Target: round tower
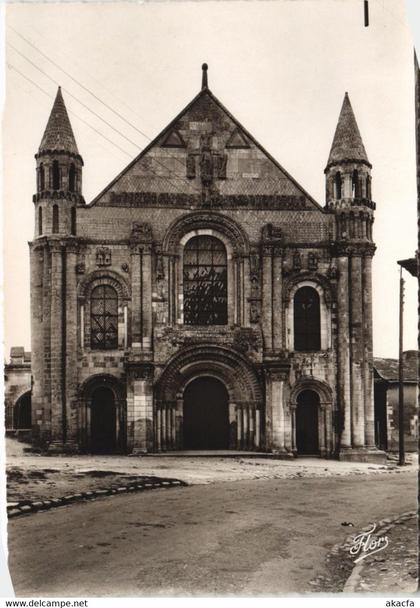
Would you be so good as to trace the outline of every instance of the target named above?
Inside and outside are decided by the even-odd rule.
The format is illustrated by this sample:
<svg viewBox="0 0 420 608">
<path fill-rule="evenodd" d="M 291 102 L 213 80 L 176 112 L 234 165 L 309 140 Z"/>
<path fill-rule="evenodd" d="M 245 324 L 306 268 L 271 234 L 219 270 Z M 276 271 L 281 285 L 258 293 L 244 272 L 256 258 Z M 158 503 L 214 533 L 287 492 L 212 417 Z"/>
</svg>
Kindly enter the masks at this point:
<svg viewBox="0 0 420 608">
<path fill-rule="evenodd" d="M 335 216 L 335 236 L 332 249 L 338 271 L 337 298 L 337 387 L 340 427 L 338 448 L 341 459 L 381 460 L 385 457 L 375 449 L 374 430 L 372 327 L 372 259 L 375 249 L 372 239 L 372 228 L 375 204 L 372 200 L 371 173 L 372 166 L 368 159 L 348 94 L 344 98 L 326 169 L 326 209 Z"/>
<path fill-rule="evenodd" d="M 78 151 L 75 139 L 61 92 L 59 87 L 47 125 L 38 152 L 35 156 L 37 167 L 37 191 L 33 198 L 35 205 L 35 239 L 44 236 L 76 236 L 77 208 L 78 203 L 83 203 L 82 190 L 82 173 L 83 161 Z"/>
<path fill-rule="evenodd" d="M 351 104 L 347 91 L 346 92 L 325 172 L 326 178 L 326 205 L 328 209 L 336 213 L 336 241 L 372 241 L 372 225 L 374 220 L 373 213 L 376 204 L 372 201 L 371 171 L 372 167 L 368 159 Z"/>
</svg>

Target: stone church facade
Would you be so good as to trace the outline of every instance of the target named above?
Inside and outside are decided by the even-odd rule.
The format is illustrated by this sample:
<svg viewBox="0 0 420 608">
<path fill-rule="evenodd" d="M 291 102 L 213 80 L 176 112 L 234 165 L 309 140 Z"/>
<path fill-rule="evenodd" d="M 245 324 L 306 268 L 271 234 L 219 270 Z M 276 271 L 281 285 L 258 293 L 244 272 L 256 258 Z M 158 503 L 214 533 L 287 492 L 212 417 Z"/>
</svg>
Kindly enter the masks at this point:
<svg viewBox="0 0 420 608">
<path fill-rule="evenodd" d="M 229 450 L 270 452 L 286 458 L 305 453 L 347 459 L 380 459 L 384 455 L 375 448 L 372 356 L 371 264 L 375 248 L 372 239 L 374 204 L 371 193 L 371 169 L 348 96 L 344 99 L 325 172 L 327 202 L 321 207 L 241 125 L 209 90 L 205 64 L 199 95 L 88 205 L 82 196 L 82 163 L 60 89 L 36 157 L 35 234 L 31 243 L 32 417 L 34 442 L 53 451 L 141 453 L 186 450 Z"/>
</svg>

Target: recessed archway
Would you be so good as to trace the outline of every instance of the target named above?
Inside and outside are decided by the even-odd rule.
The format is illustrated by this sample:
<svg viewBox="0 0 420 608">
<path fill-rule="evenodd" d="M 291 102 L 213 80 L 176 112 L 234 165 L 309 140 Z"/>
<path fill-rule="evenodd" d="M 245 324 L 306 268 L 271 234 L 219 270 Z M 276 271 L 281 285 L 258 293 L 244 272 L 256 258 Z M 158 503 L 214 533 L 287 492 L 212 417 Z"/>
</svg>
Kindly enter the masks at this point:
<svg viewBox="0 0 420 608">
<path fill-rule="evenodd" d="M 28 391 L 19 398 L 15 404 L 13 412 L 13 428 L 18 430 L 23 429 L 27 430 L 31 428 L 32 424 L 31 413 L 31 393 L 32 392 Z"/>
<path fill-rule="evenodd" d="M 116 447 L 116 409 L 114 393 L 109 387 L 101 386 L 93 391 L 91 403 L 91 415 L 90 419 L 91 427 L 91 451 L 94 453 L 111 453 L 115 451 Z"/>
<path fill-rule="evenodd" d="M 298 454 L 303 454 L 312 455 L 320 453 L 319 438 L 319 411 L 320 401 L 318 393 L 312 390 L 304 390 L 297 395 L 296 422 L 296 445 Z"/>
<path fill-rule="evenodd" d="M 229 449 L 229 397 L 226 388 L 222 382 L 213 377 L 204 376 L 193 379 L 185 388 L 183 398 L 183 427 L 184 449 L 197 450 Z"/>
</svg>

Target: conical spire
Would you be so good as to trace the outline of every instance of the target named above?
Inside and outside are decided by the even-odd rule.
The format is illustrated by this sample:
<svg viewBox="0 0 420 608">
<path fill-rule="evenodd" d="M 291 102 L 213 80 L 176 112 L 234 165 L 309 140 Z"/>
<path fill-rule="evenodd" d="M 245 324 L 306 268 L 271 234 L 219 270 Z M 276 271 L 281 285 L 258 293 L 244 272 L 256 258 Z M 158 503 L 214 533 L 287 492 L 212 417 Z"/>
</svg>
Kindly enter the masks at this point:
<svg viewBox="0 0 420 608">
<path fill-rule="evenodd" d="M 327 169 L 330 165 L 346 161 L 353 161 L 366 163 L 370 166 L 353 110 L 349 98 L 348 94 L 346 91 L 342 106 L 332 145 L 327 165 Z"/>
<path fill-rule="evenodd" d="M 39 152 L 48 151 L 63 151 L 78 155 L 78 150 L 64 101 L 61 91 L 61 87 L 59 87 L 57 93 L 54 103 L 44 134 L 39 148 Z"/>
</svg>

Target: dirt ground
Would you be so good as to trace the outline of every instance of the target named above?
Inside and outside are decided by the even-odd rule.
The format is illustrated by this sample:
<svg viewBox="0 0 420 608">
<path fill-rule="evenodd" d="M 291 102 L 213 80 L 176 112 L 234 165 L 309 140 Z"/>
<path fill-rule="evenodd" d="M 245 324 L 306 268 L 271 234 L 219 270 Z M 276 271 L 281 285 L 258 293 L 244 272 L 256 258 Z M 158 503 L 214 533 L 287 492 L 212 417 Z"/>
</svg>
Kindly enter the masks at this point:
<svg viewBox="0 0 420 608">
<path fill-rule="evenodd" d="M 231 483 L 196 484 L 188 487 L 156 490 L 89 501 L 13 519 L 9 523 L 9 565 L 15 591 L 18 596 L 84 596 L 227 595 L 231 594 L 244 596 L 334 591 L 341 592 L 345 581 L 340 572 L 329 572 L 325 558 L 333 546 L 344 542 L 350 530 L 358 531 L 375 522 L 416 508 L 417 480 L 414 471 L 400 474 L 291 479 L 248 480 Z M 405 541 L 402 537 L 388 548 L 403 565 L 405 553 L 397 543 Z M 378 576 L 375 591 L 380 592 L 389 586 Z M 409 588 L 402 580 L 400 590 L 411 591 L 413 582 L 412 576 Z M 376 555 L 388 559 L 385 551 Z M 395 570 L 397 575 L 405 565 Z"/>
<path fill-rule="evenodd" d="M 24 451 L 29 447 L 12 439 L 6 439 L 6 460 L 8 480 L 8 502 L 55 498 L 78 492 L 89 491 L 119 484 L 124 485 L 140 477 L 147 476 L 165 477 L 179 479 L 189 484 L 205 484 L 222 481 L 240 481 L 258 479 L 284 479 L 360 475 L 387 475 L 416 469 L 416 461 L 401 469 L 392 461 L 383 466 L 367 463 L 353 463 L 315 458 L 301 458 L 290 460 L 276 460 L 263 458 L 183 457 L 176 458 L 162 455 L 145 457 L 139 456 L 44 456 Z"/>
</svg>

